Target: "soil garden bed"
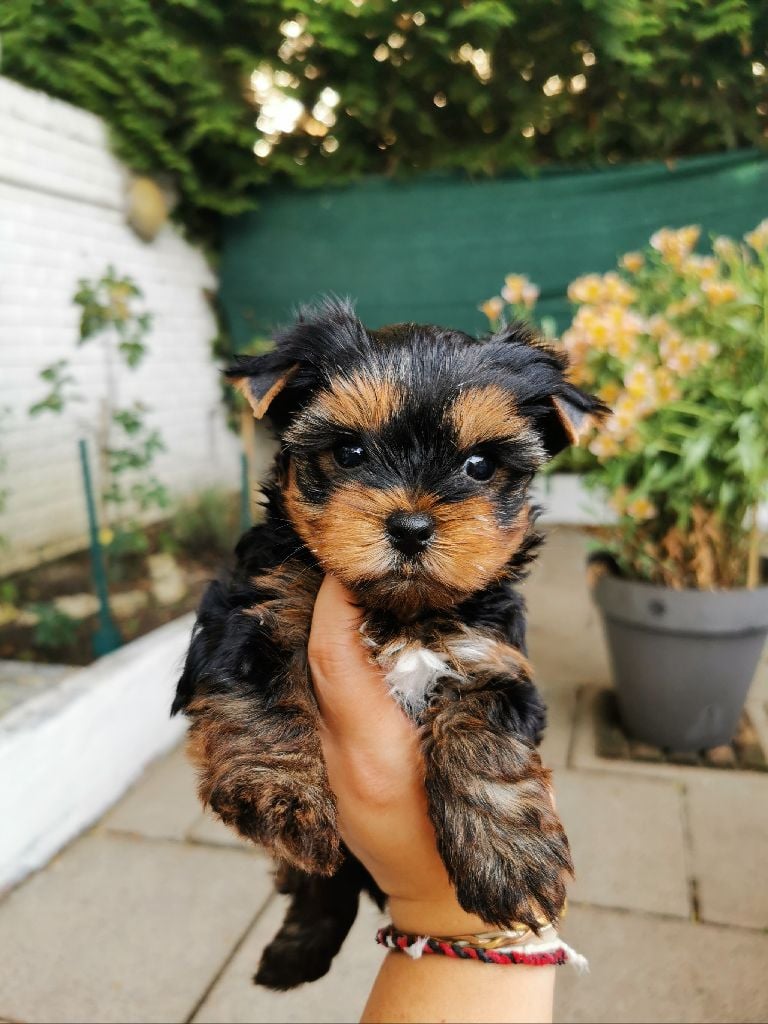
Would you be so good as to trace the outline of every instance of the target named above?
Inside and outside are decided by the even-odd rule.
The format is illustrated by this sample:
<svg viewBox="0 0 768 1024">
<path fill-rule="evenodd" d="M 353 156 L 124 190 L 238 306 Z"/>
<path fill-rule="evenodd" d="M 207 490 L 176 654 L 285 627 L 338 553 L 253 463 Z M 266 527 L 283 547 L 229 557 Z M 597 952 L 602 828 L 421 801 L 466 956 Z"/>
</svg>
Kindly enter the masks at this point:
<svg viewBox="0 0 768 1024">
<path fill-rule="evenodd" d="M 196 608 L 206 584 L 226 565 L 238 534 L 233 505 L 229 502 L 217 511 L 220 519 L 214 531 L 199 532 L 180 545 L 174 535 L 174 520 L 152 526 L 146 530 L 147 552 L 107 560 L 111 614 L 125 644 Z M 85 666 L 95 661 L 91 641 L 98 624 L 98 607 L 92 579 L 89 551 L 80 551 L 0 580 L 0 660 Z"/>
<path fill-rule="evenodd" d="M 18 619 L 5 623 L 0 629 L 0 659 L 87 665 L 94 660 L 91 642 L 97 619 L 96 612 L 80 619 L 70 618 L 70 622 L 61 630 L 61 643 L 53 637 L 41 644 L 39 640 L 39 621 L 34 623 L 35 612 L 30 610 L 42 603 L 54 603 L 57 598 L 93 593 L 88 552 L 79 552 L 8 579 L 18 594 L 14 602 L 21 612 Z M 162 604 L 153 594 L 151 577 L 143 564 L 135 577 L 110 583 L 110 599 L 113 616 L 124 641 L 128 642 L 196 608 L 206 582 L 217 573 L 217 565 L 175 555 L 174 560 L 187 591 L 176 601 Z M 124 595 L 143 595 L 142 599 L 136 599 L 133 608 L 119 599 Z"/>
</svg>

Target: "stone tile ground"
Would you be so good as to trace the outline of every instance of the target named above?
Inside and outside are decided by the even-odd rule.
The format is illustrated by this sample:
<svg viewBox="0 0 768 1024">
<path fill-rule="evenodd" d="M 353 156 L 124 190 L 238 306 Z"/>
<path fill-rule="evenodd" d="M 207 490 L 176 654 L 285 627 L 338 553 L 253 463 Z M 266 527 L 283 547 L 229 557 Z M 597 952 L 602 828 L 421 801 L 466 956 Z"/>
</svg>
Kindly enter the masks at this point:
<svg viewBox="0 0 768 1024">
<path fill-rule="evenodd" d="M 572 839 L 578 872 L 565 929 L 567 940 L 590 957 L 592 971 L 583 977 L 563 968 L 558 979 L 556 1019 L 561 1022 L 754 1022 L 768 1020 L 768 883 L 768 776 L 600 760 L 594 754 L 587 685 L 604 685 L 608 678 L 604 647 L 582 578 L 583 540 L 569 531 L 554 532 L 528 589 L 532 618 L 531 653 L 550 704 L 550 726 L 543 753 L 555 770 L 559 805 Z M 272 894 L 267 861 L 198 809 L 191 770 L 178 750 L 148 770 L 137 786 L 92 830 L 0 902 L 0 1020 L 30 1022 L 137 1022 L 210 1024 L 357 1020 L 382 954 L 371 939 L 379 918 L 372 905 L 364 906 L 353 935 L 327 978 L 291 994 L 272 994 L 252 987 L 250 979 L 262 949 L 279 924 L 284 900 Z M 750 711 L 766 737 L 766 664 L 751 696 Z"/>
</svg>

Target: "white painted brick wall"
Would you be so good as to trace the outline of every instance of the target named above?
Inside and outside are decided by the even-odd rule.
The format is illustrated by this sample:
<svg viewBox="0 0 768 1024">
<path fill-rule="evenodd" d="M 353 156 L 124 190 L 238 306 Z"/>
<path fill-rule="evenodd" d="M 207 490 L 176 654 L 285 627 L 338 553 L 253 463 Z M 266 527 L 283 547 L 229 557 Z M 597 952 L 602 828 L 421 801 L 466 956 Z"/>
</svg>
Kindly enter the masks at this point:
<svg viewBox="0 0 768 1024">
<path fill-rule="evenodd" d="M 216 284 L 203 256 L 168 225 L 151 244 L 142 242 L 125 223 L 123 197 L 128 173 L 109 151 L 105 127 L 97 117 L 0 77 L 0 409 L 9 410 L 0 423 L 0 449 L 8 463 L 0 476 L 0 488 L 9 489 L 5 512 L 0 515 L 0 532 L 10 543 L 0 554 L 3 571 L 24 567 L 45 556 L 74 549 L 85 541 L 86 521 L 76 443 L 80 433 L 74 415 L 29 417 L 27 409 L 45 393 L 38 370 L 57 359 L 67 358 L 90 397 L 77 411 L 77 417 L 93 418 L 105 386 L 100 347 L 95 341 L 77 349 L 78 310 L 71 301 L 79 278 L 99 278 L 109 263 L 138 282 L 154 324 L 148 340 L 149 354 L 136 371 L 119 370 L 120 403 L 139 398 L 152 409 L 147 419 L 160 429 L 168 450 L 156 460 L 157 473 L 176 496 L 216 483 L 236 488 L 238 481 L 238 443 L 225 426 L 209 344 L 217 329 L 202 290 Z"/>
</svg>

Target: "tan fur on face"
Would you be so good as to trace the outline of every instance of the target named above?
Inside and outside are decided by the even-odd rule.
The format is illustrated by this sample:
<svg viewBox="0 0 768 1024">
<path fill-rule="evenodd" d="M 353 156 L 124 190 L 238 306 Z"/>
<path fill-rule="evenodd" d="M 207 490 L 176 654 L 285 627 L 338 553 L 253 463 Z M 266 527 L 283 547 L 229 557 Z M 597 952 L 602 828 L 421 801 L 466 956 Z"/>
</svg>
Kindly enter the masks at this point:
<svg viewBox="0 0 768 1024">
<path fill-rule="evenodd" d="M 312 413 L 317 414 L 343 427 L 355 430 L 378 430 L 398 411 L 403 399 L 403 393 L 399 385 L 383 378 L 376 378 L 364 373 L 359 373 L 349 378 L 339 377 L 333 380 L 330 390 L 321 393 L 311 408 Z"/>
<path fill-rule="evenodd" d="M 448 411 L 448 417 L 457 434 L 459 446 L 464 449 L 468 449 L 483 442 L 524 433 L 528 428 L 526 419 L 519 415 L 515 402 L 511 395 L 499 386 L 489 385 L 482 387 L 471 387 L 460 393 Z"/>
<path fill-rule="evenodd" d="M 460 502 L 439 506 L 436 511 L 437 525 L 434 541 L 428 551 L 424 562 L 426 570 L 432 573 L 445 586 L 460 592 L 473 591 L 493 580 L 519 547 L 528 529 L 528 509 L 524 507 L 510 527 L 504 527 L 495 519 L 493 502 L 490 497 L 476 496 Z"/>
<path fill-rule="evenodd" d="M 440 503 L 433 495 L 411 495 L 403 488 L 382 490 L 349 483 L 338 489 L 325 506 L 313 506 L 301 497 L 292 468 L 285 493 L 287 509 L 299 533 L 327 570 L 353 588 L 362 581 L 391 576 L 389 587 L 393 603 L 416 607 L 420 604 L 443 607 L 495 580 L 528 533 L 530 512 L 524 507 L 510 526 L 502 526 L 495 516 L 491 497 L 477 496 L 455 503 Z M 399 559 L 386 537 L 385 522 L 394 511 L 425 512 L 435 518 L 435 536 L 422 558 L 415 562 Z"/>
</svg>

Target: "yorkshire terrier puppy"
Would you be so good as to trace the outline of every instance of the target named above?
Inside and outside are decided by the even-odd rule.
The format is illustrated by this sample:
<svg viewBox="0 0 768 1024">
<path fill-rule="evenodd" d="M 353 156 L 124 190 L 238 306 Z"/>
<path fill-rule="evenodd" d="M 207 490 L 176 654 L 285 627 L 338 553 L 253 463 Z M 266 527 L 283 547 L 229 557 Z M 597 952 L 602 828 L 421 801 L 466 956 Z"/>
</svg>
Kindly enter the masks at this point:
<svg viewBox="0 0 768 1024">
<path fill-rule="evenodd" d="M 334 573 L 356 596 L 365 614 L 360 637 L 385 675 L 393 696 L 420 727 L 429 807 L 439 850 L 462 906 L 496 927 L 556 918 L 564 905 L 566 877 L 572 868 L 567 838 L 549 797 L 549 776 L 536 751 L 546 716 L 526 659 L 524 602 L 515 589 L 540 542 L 527 492 L 536 470 L 571 442 L 590 418 L 602 418 L 606 407 L 568 382 L 565 356 L 516 323 L 483 340 L 435 326 L 403 324 L 370 331 L 345 303 L 327 302 L 278 335 L 268 355 L 240 358 L 227 375 L 261 417 L 268 413 L 281 443 L 266 491 L 266 519 L 240 538 L 232 578 L 210 584 L 203 599 L 173 709 L 190 717 L 189 749 L 199 772 L 201 799 L 240 834 L 267 848 L 279 863 L 278 888 L 294 895 L 285 923 L 264 954 L 256 981 L 284 989 L 325 974 L 353 921 L 362 889 L 383 901 L 374 881 L 342 845 L 317 730 L 317 710 L 308 669 L 307 645 L 315 597 L 324 573 Z"/>
</svg>

